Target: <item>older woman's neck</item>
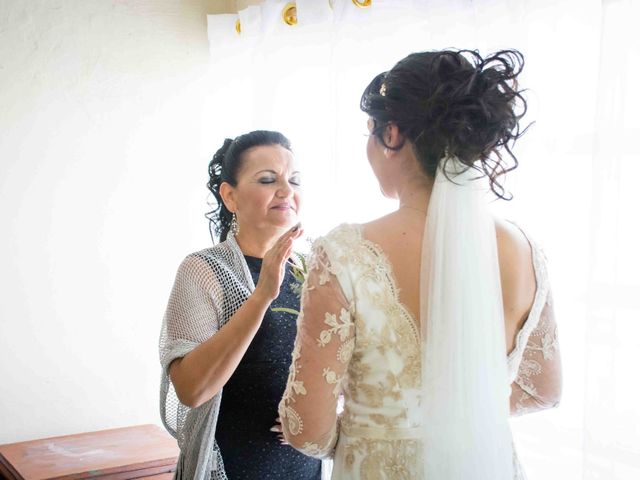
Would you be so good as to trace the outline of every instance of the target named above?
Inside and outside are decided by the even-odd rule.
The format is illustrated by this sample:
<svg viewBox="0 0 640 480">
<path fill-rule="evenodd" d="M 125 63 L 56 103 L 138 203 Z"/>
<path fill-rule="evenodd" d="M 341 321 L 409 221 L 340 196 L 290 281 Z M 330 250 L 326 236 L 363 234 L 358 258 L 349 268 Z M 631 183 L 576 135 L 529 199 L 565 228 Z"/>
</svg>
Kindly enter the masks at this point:
<svg viewBox="0 0 640 480">
<path fill-rule="evenodd" d="M 277 240 L 287 229 L 268 231 L 261 229 L 250 230 L 246 229 L 240 231 L 236 238 L 236 240 L 243 254 L 252 257 L 263 258 L 268 250 L 274 245 Z"/>
</svg>

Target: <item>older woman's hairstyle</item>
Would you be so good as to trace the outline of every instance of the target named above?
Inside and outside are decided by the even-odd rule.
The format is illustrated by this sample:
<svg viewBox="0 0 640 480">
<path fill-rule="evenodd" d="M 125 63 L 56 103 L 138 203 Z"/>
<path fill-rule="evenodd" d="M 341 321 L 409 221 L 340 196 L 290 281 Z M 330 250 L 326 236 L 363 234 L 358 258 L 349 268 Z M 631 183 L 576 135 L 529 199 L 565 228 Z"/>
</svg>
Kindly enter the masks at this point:
<svg viewBox="0 0 640 480">
<path fill-rule="evenodd" d="M 239 136 L 234 139 L 227 138 L 214 155 L 208 166 L 209 178 L 207 187 L 214 197 L 215 201 L 215 207 L 205 215 L 209 221 L 210 232 L 213 240 L 214 234 L 223 242 L 226 238 L 231 226 L 232 214 L 225 205 L 220 194 L 220 186 L 222 182 L 226 182 L 233 186 L 237 186 L 237 175 L 242 165 L 242 154 L 251 148 L 261 146 L 279 145 L 291 151 L 290 141 L 282 134 L 275 131 L 257 130 Z"/>
<path fill-rule="evenodd" d="M 498 177 L 516 168 L 519 163 L 511 150 L 514 141 L 527 130 L 520 130 L 519 122 L 528 108 L 516 81 L 521 72 L 524 64 L 523 54 L 515 50 L 504 50 L 483 58 L 477 51 L 463 50 L 447 50 L 411 54 L 399 62 L 389 71 L 377 75 L 365 90 L 361 99 L 361 107 L 374 121 L 373 133 L 386 148 L 398 151 L 403 145 L 388 145 L 382 136 L 389 121 L 395 123 L 403 135 L 412 142 L 417 157 L 423 169 L 428 175 L 435 177 L 440 159 L 456 157 L 464 164 L 477 170 L 488 177 L 492 191 L 500 198 L 507 199 L 504 188 L 498 181 Z M 502 148 L 509 155 L 506 160 L 501 153 Z"/>
</svg>

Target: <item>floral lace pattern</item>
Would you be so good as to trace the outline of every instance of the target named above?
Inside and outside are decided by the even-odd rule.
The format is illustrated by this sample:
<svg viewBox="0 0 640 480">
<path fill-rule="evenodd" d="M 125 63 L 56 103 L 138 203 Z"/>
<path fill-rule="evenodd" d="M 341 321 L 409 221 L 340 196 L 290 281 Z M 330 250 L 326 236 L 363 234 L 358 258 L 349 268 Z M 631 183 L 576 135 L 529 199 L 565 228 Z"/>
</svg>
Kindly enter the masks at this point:
<svg viewBox="0 0 640 480">
<path fill-rule="evenodd" d="M 511 403 L 513 415 L 520 415 L 547 408 L 552 408 L 558 405 L 561 380 L 559 345 L 553 309 L 552 298 L 550 292 L 537 325 L 528 339 L 512 389 Z"/>
<path fill-rule="evenodd" d="M 303 288 L 301 301 L 307 310 L 313 312 L 322 310 L 323 314 L 319 318 L 323 321 L 316 324 L 306 323 L 304 311 L 298 318 L 298 336 L 295 341 L 287 387 L 279 407 L 279 411 L 285 433 L 296 437 L 296 447 L 308 455 L 319 458 L 328 456 L 333 449 L 337 438 L 337 428 L 336 407 L 347 365 L 351 358 L 354 345 L 354 328 L 352 318 L 352 307 L 330 282 L 331 274 L 327 256 L 321 248 L 315 248 L 309 262 L 309 272 Z M 296 404 L 299 398 L 303 398 L 309 394 L 316 395 L 320 390 L 326 399 L 330 393 L 330 403 L 333 407 L 331 412 L 324 408 L 325 416 L 314 414 L 309 417 L 306 413 L 305 406 L 300 407 Z M 302 352 L 319 351 L 319 355 L 328 355 L 329 360 L 321 366 L 320 374 L 314 369 L 310 369 L 315 375 L 308 377 L 307 369 L 299 362 Z M 313 432 L 322 429 L 322 434 L 312 439 L 306 438 L 305 428 L 311 422 Z M 309 301 L 312 290 L 315 301 Z"/>
<path fill-rule="evenodd" d="M 342 225 L 315 242 L 309 262 L 309 273 L 302 290 L 302 313 L 298 319 L 298 329 L 287 386 L 279 409 L 285 436 L 292 446 L 315 458 L 334 457 L 334 479 L 406 479 L 421 478 L 420 406 L 421 372 L 420 337 L 416 322 L 409 311 L 401 304 L 390 264 L 380 247 L 362 238 L 361 227 L 356 225 Z M 521 355 L 510 356 L 511 363 L 522 358 L 513 388 L 512 408 L 521 414 L 533 398 L 537 403 L 530 408 L 542 408 L 540 381 L 547 377 L 547 359 L 556 358 L 555 326 L 550 302 L 542 302 L 541 321 L 531 315 L 528 321 L 529 333 L 520 347 Z M 344 410 L 339 417 L 336 413 L 340 397 L 344 397 Z M 546 277 L 538 278 L 545 283 L 545 299 L 547 291 Z"/>
<path fill-rule="evenodd" d="M 532 259 L 536 278 L 537 290 L 532 309 L 516 340 L 516 346 L 507 358 L 512 379 L 511 410 L 512 415 L 520 415 L 558 406 L 562 382 L 558 335 L 553 304 L 552 293 L 550 289 L 545 255 L 541 248 L 529 238 L 532 251 Z"/>
<path fill-rule="evenodd" d="M 421 443 L 417 440 L 378 440 L 374 442 L 363 439 L 356 439 L 346 444 L 345 449 L 343 470 L 359 472 L 359 478 L 370 480 L 390 479 L 397 480 L 413 480 L 422 478 L 421 472 L 416 470 L 415 466 L 421 465 L 418 460 L 421 453 Z"/>
<path fill-rule="evenodd" d="M 384 463 L 389 471 L 415 471 L 418 441 L 401 439 L 390 442 L 380 439 L 349 437 L 345 432 L 350 429 L 389 429 L 418 426 L 420 419 L 416 417 L 421 378 L 419 340 L 415 321 L 399 301 L 397 288 L 386 257 L 374 244 L 364 241 L 357 226 L 345 226 L 335 230 L 331 235 L 316 242 L 309 263 L 309 274 L 302 293 L 302 314 L 298 320 L 298 335 L 292 357 L 289 381 L 280 406 L 280 412 L 288 442 L 311 456 L 324 457 L 332 455 L 338 436 L 338 423 L 341 428 L 341 442 L 359 461 L 343 464 L 352 476 L 367 471 L 373 476 L 361 478 L 375 478 L 381 453 L 388 452 L 391 456 Z M 322 421 L 316 410 L 320 403 L 317 398 L 324 398 L 329 404 L 323 411 L 336 410 L 340 395 L 344 395 L 345 407 L 342 416 L 326 414 L 332 421 Z M 309 363 L 317 365 L 314 372 Z"/>
</svg>

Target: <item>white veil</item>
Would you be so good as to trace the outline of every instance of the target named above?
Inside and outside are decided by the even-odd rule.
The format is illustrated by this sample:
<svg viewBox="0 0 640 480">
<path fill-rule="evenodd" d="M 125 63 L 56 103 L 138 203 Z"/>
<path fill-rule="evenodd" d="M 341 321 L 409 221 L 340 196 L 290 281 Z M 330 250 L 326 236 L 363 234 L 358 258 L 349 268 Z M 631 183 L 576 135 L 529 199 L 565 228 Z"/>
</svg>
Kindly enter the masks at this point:
<svg viewBox="0 0 640 480">
<path fill-rule="evenodd" d="M 440 162 L 430 200 L 423 241 L 420 294 L 422 298 L 420 316 L 422 328 L 422 388 L 424 412 L 423 443 L 424 478 L 431 480 L 513 480 L 513 455 L 509 419 L 509 393 L 501 287 L 494 220 L 488 210 L 485 182 L 477 179 L 478 172 L 463 165 L 456 159 Z M 447 175 L 443 172 L 442 165 L 446 165 Z"/>
</svg>

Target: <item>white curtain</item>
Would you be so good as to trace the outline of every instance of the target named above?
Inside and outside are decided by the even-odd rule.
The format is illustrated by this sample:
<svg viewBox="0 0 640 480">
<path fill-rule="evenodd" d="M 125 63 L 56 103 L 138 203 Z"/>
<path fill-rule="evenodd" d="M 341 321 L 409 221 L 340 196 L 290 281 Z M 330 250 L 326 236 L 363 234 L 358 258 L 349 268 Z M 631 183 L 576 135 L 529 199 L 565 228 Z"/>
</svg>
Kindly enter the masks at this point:
<svg viewBox="0 0 640 480">
<path fill-rule="evenodd" d="M 636 111 L 640 106 L 640 34 L 640 8 L 637 0 L 372 0 L 370 8 L 359 8 L 350 0 L 296 0 L 297 25 L 288 25 L 281 16 L 289 1 L 270 0 L 232 15 L 208 16 L 212 79 L 205 122 L 211 138 L 211 154 L 225 137 L 260 128 L 280 130 L 292 139 L 295 153 L 302 162 L 306 197 L 303 219 L 308 234 L 318 236 L 339 223 L 368 221 L 393 209 L 395 204 L 382 198 L 365 156 L 366 117 L 359 109 L 360 94 L 371 79 L 411 52 L 451 47 L 477 49 L 483 54 L 504 48 L 518 48 L 527 59 L 521 83 L 528 90 L 529 120 L 536 122 L 515 147 L 521 166 L 509 176 L 507 186 L 516 198 L 511 202 L 496 202 L 496 213 L 520 222 L 545 248 L 550 264 L 564 365 L 564 398 L 558 409 L 512 420 L 519 453 L 531 479 L 640 479 L 640 389 L 637 378 L 640 355 L 640 193 L 635 184 L 640 176 L 640 124 Z"/>
</svg>

